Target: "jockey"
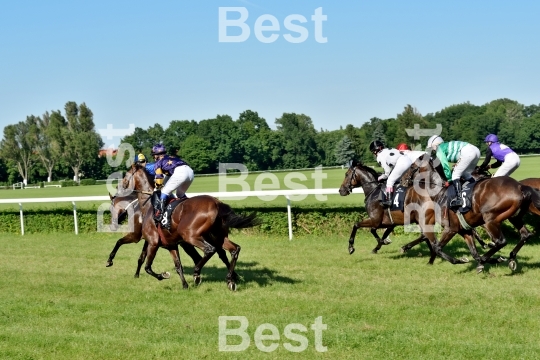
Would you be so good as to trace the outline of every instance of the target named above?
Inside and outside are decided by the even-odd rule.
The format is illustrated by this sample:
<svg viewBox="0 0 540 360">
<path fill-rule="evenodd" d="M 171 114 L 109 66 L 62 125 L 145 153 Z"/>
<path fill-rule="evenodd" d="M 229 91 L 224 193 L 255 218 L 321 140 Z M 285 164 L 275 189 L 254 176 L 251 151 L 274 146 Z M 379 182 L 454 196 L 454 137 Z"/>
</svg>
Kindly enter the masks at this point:
<svg viewBox="0 0 540 360">
<path fill-rule="evenodd" d="M 454 185 L 456 192 L 456 197 L 450 201 L 450 207 L 458 207 L 463 206 L 463 200 L 461 196 L 462 192 L 460 178 L 462 177 L 467 181 L 474 181 L 471 174 L 475 168 L 480 157 L 480 150 L 475 146 L 466 142 L 460 141 L 453 141 L 445 142 L 439 135 L 432 135 L 428 141 L 427 146 L 436 152 L 436 156 L 439 160 L 443 168 L 446 178 Z M 448 162 L 453 162 L 457 164 L 452 171 Z"/>
<path fill-rule="evenodd" d="M 386 195 L 386 199 L 382 203 L 382 205 L 388 207 L 392 205 L 392 194 L 394 185 L 406 170 L 409 169 L 412 164 L 411 160 L 408 157 L 401 153 L 396 149 L 392 149 L 384 148 L 384 144 L 380 140 L 375 140 L 370 145 L 370 150 L 376 157 L 378 163 L 384 170 L 384 174 L 378 177 L 378 181 L 386 180 L 386 187 L 385 191 Z"/>
<path fill-rule="evenodd" d="M 162 220 L 165 204 L 172 191 L 176 190 L 176 194 L 178 198 L 184 197 L 187 190 L 193 181 L 194 177 L 194 172 L 185 161 L 175 156 L 167 155 L 166 150 L 163 144 L 156 144 L 152 149 L 151 153 L 156 161 L 154 165 L 155 173 L 155 184 L 158 189 L 162 187 L 160 199 L 155 205 L 155 211 L 154 220 L 161 222 L 166 229 L 170 229 L 170 223 L 163 224 Z M 166 184 L 163 187 L 164 176 L 166 175 L 170 177 Z"/>
<path fill-rule="evenodd" d="M 480 167 L 483 171 L 492 168 L 499 168 L 492 177 L 505 176 L 509 176 L 520 166 L 520 157 L 510 148 L 503 144 L 499 143 L 497 135 L 489 134 L 484 141 L 488 146 L 485 159 Z M 492 156 L 497 160 L 494 164 L 489 165 Z"/>
<path fill-rule="evenodd" d="M 400 143 L 397 147 L 397 151 L 398 150 L 409 158 L 413 164 L 420 156 L 427 154 L 423 151 L 413 151 L 409 149 L 408 145 L 404 143 Z"/>
<path fill-rule="evenodd" d="M 154 167 L 155 163 L 147 163 L 147 160 L 144 154 L 140 153 L 136 156 L 135 157 L 134 162 L 140 164 L 140 165 L 145 167 L 145 169 L 149 175 L 155 176 L 156 175 Z"/>
</svg>

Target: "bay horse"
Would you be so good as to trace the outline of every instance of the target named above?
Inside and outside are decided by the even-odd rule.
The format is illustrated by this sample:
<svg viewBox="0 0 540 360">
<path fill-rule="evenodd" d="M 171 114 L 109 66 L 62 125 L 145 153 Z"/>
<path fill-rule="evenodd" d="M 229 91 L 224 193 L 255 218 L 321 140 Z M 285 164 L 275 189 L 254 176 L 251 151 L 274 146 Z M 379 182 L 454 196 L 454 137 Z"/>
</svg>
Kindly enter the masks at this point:
<svg viewBox="0 0 540 360">
<path fill-rule="evenodd" d="M 119 224 L 127 217 L 130 211 L 132 215 L 131 219 L 132 232 L 125 235 L 116 242 L 115 246 L 109 256 L 106 266 L 108 267 L 113 266 L 113 260 L 120 247 L 125 244 L 138 243 L 142 238 L 142 214 L 140 210 L 137 194 L 133 192 L 123 196 L 118 193 L 114 196 L 109 194 L 111 201 L 110 211 L 111 213 L 111 228 L 113 231 L 117 229 Z M 183 242 L 179 244 L 193 261 L 195 266 L 202 258 L 192 245 Z M 140 270 L 146 257 L 148 243 L 145 239 L 141 253 L 139 257 L 136 272 L 134 276 L 137 279 L 140 275 Z M 221 247 L 217 251 L 220 258 L 228 269 L 230 265 L 225 252 Z M 132 208 L 132 211 L 127 210 Z M 237 276 L 235 273 L 233 276 Z"/>
<path fill-rule="evenodd" d="M 188 288 L 183 272 L 177 247 L 179 243 L 185 242 L 202 250 L 204 255 L 194 268 L 193 278 L 196 285 L 200 284 L 201 280 L 200 272 L 208 260 L 221 248 L 229 251 L 231 258 L 229 269 L 226 279 L 228 288 L 234 292 L 237 287 L 236 283 L 235 268 L 240 250 L 240 246 L 231 241 L 228 236 L 230 228 L 248 228 L 261 224 L 255 213 L 248 215 L 237 214 L 226 204 L 213 197 L 205 195 L 192 197 L 185 200 L 177 206 L 171 216 L 171 231 L 157 227 L 153 219 L 153 207 L 149 199 L 154 190 L 152 181 L 142 166 L 134 163 L 126 173 L 122 181 L 122 188 L 136 191 L 143 216 L 142 233 L 148 243 L 145 270 L 148 274 L 159 280 L 167 278 L 167 273 L 156 274 L 152 269 L 152 264 L 159 246 L 169 250 L 184 289 Z"/>
<path fill-rule="evenodd" d="M 435 167 L 431 158 L 425 159 L 423 155 L 415 161 L 411 167 L 402 176 L 401 184 L 405 186 L 411 186 L 417 183 L 424 183 L 432 189 L 430 193 L 431 199 L 444 209 L 442 222 L 443 230 L 439 242 L 431 246 L 436 254 L 449 261 L 453 264 L 462 263 L 456 259 L 442 252 L 442 248 L 458 233 L 463 236 L 472 255 L 478 263 L 476 272 L 482 272 L 486 263 L 497 263 L 507 260 L 503 258 L 491 259 L 493 255 L 506 245 L 506 240 L 501 229 L 501 223 L 505 220 L 509 220 L 519 231 L 522 243 L 532 235 L 523 224 L 523 216 L 531 204 L 534 213 L 540 214 L 540 195 L 531 187 L 524 185 L 509 177 L 498 177 L 478 181 L 473 192 L 471 210 L 463 215 L 467 228 L 461 225 L 456 213 L 448 209 L 445 182 Z M 472 228 L 483 225 L 492 241 L 495 245 L 483 255 L 479 256 L 472 237 Z"/>
<path fill-rule="evenodd" d="M 355 251 L 354 244 L 355 236 L 358 229 L 364 227 L 371 228 L 371 232 L 377 241 L 377 246 L 371 251 L 376 254 L 383 245 L 387 245 L 392 243 L 386 239 L 390 232 L 398 225 L 407 225 L 411 223 L 416 223 L 420 225 L 422 232 L 421 236 L 409 244 L 411 247 L 422 242 L 426 242 L 431 249 L 431 243 L 436 242 L 433 227 L 435 224 L 435 214 L 431 199 L 424 194 L 410 191 L 410 188 L 406 190 L 404 202 L 405 209 L 412 209 L 412 211 L 404 211 L 397 210 L 393 211 L 384 208 L 379 200 L 381 193 L 381 187 L 377 179 L 379 174 L 373 169 L 358 162 L 352 162 L 340 187 L 339 192 L 342 197 L 351 194 L 353 188 L 362 187 L 365 195 L 365 206 L 368 218 L 354 224 L 349 240 L 349 253 L 351 254 Z M 377 229 L 385 228 L 382 239 L 377 235 Z"/>
</svg>

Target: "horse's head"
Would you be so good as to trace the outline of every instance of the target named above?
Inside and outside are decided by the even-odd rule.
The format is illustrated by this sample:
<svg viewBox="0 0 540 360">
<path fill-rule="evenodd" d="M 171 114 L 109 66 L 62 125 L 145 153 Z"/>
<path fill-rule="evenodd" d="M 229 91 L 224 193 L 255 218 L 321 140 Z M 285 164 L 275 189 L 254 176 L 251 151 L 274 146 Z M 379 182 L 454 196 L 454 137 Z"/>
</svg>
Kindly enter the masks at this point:
<svg viewBox="0 0 540 360">
<path fill-rule="evenodd" d="M 111 215 L 111 223 L 110 227 L 112 231 L 116 231 L 119 225 L 125 220 L 128 215 L 127 207 L 132 206 L 137 199 L 136 194 L 132 193 L 126 196 L 123 196 L 117 193 L 118 194 L 114 195 L 109 194 L 111 201 L 110 211 Z"/>
<path fill-rule="evenodd" d="M 145 191 L 149 192 L 153 191 L 154 186 L 153 181 L 149 178 L 148 174 L 145 170 L 145 167 L 137 163 L 133 163 L 129 169 L 120 183 L 120 187 L 129 193 L 129 192 L 134 190 L 139 191 Z"/>
<path fill-rule="evenodd" d="M 346 196 L 350 194 L 353 189 L 364 185 L 365 184 L 377 182 L 377 178 L 378 174 L 372 168 L 365 166 L 359 162 L 351 161 L 350 165 L 345 175 L 345 177 L 339 190 L 340 196 Z"/>
<path fill-rule="evenodd" d="M 401 185 L 407 187 L 413 186 L 415 182 L 419 183 L 423 183 L 427 186 L 439 186 L 443 183 L 443 179 L 439 172 L 435 163 L 433 159 L 427 154 L 420 156 L 402 176 L 400 182 Z"/>
<path fill-rule="evenodd" d="M 491 178 L 491 173 L 486 169 L 479 166 L 476 166 L 474 170 L 471 174 L 471 175 L 476 181 L 488 178 Z"/>
</svg>

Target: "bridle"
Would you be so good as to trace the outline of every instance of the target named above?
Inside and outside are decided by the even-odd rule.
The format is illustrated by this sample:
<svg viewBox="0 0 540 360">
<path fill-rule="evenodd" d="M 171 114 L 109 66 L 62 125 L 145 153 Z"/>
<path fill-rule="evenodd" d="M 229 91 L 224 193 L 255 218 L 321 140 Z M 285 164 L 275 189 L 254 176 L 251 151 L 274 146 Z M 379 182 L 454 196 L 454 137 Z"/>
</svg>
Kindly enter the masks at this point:
<svg viewBox="0 0 540 360">
<path fill-rule="evenodd" d="M 128 185 L 130 183 L 135 174 L 139 169 L 138 167 L 133 167 L 126 173 L 126 177 L 128 174 L 132 174 L 131 175 L 127 181 Z M 139 193 L 148 195 L 152 195 L 154 193 L 152 192 L 140 190 L 132 189 L 130 190 L 135 193 Z M 123 181 L 124 183 L 124 180 Z"/>
<path fill-rule="evenodd" d="M 353 192 L 352 191 L 355 187 L 359 187 L 364 185 L 359 181 L 357 182 L 357 186 L 353 186 L 352 182 L 353 178 L 356 178 L 358 167 L 352 164 L 349 170 L 353 170 L 348 180 L 348 183 L 346 187 L 349 194 Z M 377 186 L 371 191 L 367 194 L 365 196 L 366 200 L 367 199 L 369 195 L 375 191 L 379 186 Z M 377 179 L 374 181 L 364 182 L 364 184 L 378 183 Z"/>
</svg>

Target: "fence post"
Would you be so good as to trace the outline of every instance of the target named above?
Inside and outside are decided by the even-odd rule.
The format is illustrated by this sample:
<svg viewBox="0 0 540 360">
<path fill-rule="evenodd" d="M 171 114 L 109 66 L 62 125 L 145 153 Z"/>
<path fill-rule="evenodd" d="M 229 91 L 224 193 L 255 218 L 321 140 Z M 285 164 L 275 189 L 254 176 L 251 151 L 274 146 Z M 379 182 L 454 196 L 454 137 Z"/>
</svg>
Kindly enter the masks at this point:
<svg viewBox="0 0 540 360">
<path fill-rule="evenodd" d="M 289 236 L 289 240 L 292 240 L 293 235 L 292 232 L 292 224 L 291 205 L 290 198 L 287 194 L 286 196 L 287 202 L 288 224 Z"/>
<path fill-rule="evenodd" d="M 78 235 L 78 227 L 77 218 L 76 205 L 75 201 L 72 201 L 73 206 L 74 218 L 75 234 Z"/>
<path fill-rule="evenodd" d="M 24 234 L 24 227 L 23 210 L 22 203 L 19 203 L 20 209 L 20 218 L 21 230 L 23 236 Z"/>
</svg>

